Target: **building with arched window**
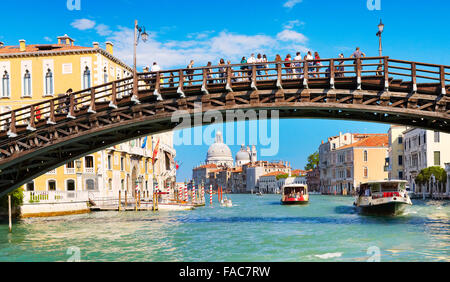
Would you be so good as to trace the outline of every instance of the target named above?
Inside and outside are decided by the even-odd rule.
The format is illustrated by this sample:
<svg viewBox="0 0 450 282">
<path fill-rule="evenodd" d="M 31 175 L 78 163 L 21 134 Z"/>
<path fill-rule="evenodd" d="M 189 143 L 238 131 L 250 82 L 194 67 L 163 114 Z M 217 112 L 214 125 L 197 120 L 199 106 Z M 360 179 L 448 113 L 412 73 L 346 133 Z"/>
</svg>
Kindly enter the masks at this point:
<svg viewBox="0 0 450 282">
<path fill-rule="evenodd" d="M 48 95 L 52 95 L 54 94 L 53 89 L 53 73 L 51 69 L 48 69 L 45 75 L 45 94 Z"/>
<path fill-rule="evenodd" d="M 389 145 L 388 138 L 388 134 L 364 134 L 340 133 L 339 136 L 335 136 L 328 138 L 328 142 L 322 143 L 319 147 L 319 161 L 320 191 L 325 194 L 347 194 L 354 193 L 361 183 L 369 181 L 382 180 L 387 179 L 388 175 L 386 167 L 386 161 L 389 155 L 388 151 Z"/>
</svg>

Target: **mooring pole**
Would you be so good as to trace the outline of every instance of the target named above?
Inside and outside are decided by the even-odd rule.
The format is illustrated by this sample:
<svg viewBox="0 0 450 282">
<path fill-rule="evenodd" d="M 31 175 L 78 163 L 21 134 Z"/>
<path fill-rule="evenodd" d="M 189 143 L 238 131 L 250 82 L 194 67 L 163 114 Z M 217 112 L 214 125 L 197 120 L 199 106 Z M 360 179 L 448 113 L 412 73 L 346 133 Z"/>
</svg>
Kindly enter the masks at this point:
<svg viewBox="0 0 450 282">
<path fill-rule="evenodd" d="M 125 200 L 124 207 L 125 205 L 124 209 L 126 212 L 127 208 L 127 192 L 125 189 Z"/>
<path fill-rule="evenodd" d="M 119 189 L 119 193 L 118 198 L 119 199 L 118 204 L 118 211 L 121 211 L 121 192 Z"/>
<path fill-rule="evenodd" d="M 9 220 L 9 231 L 11 234 L 12 230 L 12 219 L 11 204 L 11 195 L 8 195 L 8 204 Z"/>
</svg>

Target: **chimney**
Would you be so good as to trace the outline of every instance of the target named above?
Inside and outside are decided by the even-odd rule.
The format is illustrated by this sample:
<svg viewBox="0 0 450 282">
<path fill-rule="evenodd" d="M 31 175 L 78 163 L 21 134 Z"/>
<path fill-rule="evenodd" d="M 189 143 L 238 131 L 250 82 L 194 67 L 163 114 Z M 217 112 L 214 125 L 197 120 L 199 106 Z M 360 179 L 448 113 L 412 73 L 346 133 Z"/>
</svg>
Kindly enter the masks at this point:
<svg viewBox="0 0 450 282">
<path fill-rule="evenodd" d="M 106 44 L 106 51 L 112 55 L 113 55 L 113 46 L 114 46 L 112 42 L 108 41 L 104 44 Z"/>
<path fill-rule="evenodd" d="M 96 49 L 100 48 L 99 47 L 99 43 L 97 42 L 93 42 L 93 47 Z"/>
<path fill-rule="evenodd" d="M 26 41 L 24 40 L 19 40 L 19 46 L 20 46 L 19 48 L 20 52 L 25 52 L 26 50 Z"/>
<path fill-rule="evenodd" d="M 4 45 L 4 42 L 1 42 L 0 40 L 0 47 L 1 49 Z"/>
<path fill-rule="evenodd" d="M 59 36 L 58 39 L 58 44 L 73 46 L 74 46 L 74 40 L 71 38 L 66 34 L 63 36 Z"/>
</svg>

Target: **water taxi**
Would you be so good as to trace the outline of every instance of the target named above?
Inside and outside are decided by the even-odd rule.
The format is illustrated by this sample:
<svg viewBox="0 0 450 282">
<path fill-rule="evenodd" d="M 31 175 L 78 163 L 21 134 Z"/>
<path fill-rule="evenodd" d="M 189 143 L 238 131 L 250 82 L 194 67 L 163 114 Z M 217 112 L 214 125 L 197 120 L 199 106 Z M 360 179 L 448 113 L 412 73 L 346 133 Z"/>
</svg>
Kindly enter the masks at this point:
<svg viewBox="0 0 450 282">
<path fill-rule="evenodd" d="M 354 204 L 358 209 L 362 213 L 396 215 L 400 214 L 404 211 L 405 207 L 412 204 L 406 188 L 407 181 L 401 180 L 386 180 L 382 181 L 373 181 L 361 184 L 360 186 L 358 195 Z"/>
<path fill-rule="evenodd" d="M 281 203 L 284 205 L 296 205 L 307 204 L 309 201 L 309 197 L 307 185 L 303 184 L 289 184 L 282 187 L 282 196 Z"/>
</svg>

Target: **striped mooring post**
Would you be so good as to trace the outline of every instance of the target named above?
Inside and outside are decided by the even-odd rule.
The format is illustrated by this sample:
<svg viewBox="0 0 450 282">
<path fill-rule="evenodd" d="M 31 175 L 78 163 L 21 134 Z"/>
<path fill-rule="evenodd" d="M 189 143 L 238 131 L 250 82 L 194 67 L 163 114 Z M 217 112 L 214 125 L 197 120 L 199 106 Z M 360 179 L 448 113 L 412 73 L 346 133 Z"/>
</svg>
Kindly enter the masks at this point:
<svg viewBox="0 0 450 282">
<path fill-rule="evenodd" d="M 205 195 L 204 184 L 202 184 L 201 189 L 202 189 L 201 194 L 201 200 L 203 204 L 205 201 Z"/>
<path fill-rule="evenodd" d="M 213 196 L 212 191 L 212 185 L 210 185 L 210 205 L 212 206 L 213 201 L 213 197 L 212 194 Z"/>
<path fill-rule="evenodd" d="M 185 183 L 184 200 L 186 202 L 188 202 L 188 192 L 187 183 Z"/>
<path fill-rule="evenodd" d="M 191 202 L 194 203 L 195 203 L 196 196 L 196 192 L 195 185 L 193 185 L 192 192 L 192 197 Z"/>
</svg>

